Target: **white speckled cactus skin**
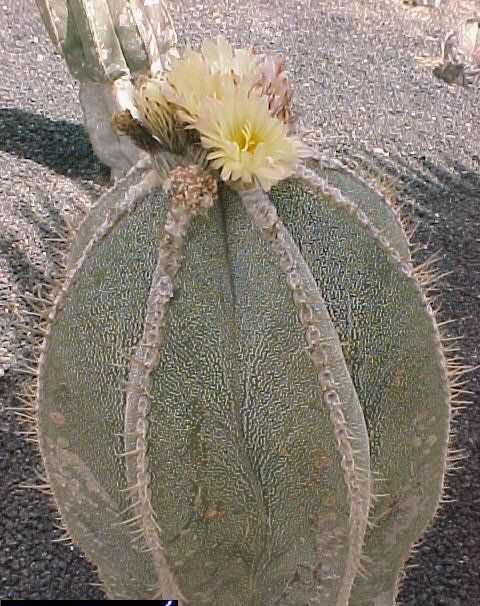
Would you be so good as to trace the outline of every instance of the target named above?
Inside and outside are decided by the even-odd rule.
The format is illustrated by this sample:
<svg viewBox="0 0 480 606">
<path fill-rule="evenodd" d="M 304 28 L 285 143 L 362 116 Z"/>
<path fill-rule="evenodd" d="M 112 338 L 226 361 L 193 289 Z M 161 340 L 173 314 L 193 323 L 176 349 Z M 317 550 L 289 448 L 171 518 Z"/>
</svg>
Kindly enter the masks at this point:
<svg viewBox="0 0 480 606">
<path fill-rule="evenodd" d="M 162 183 L 167 175 L 139 166 L 100 199 L 80 228 L 72 245 L 65 278 L 55 296 L 40 357 L 36 415 L 39 441 L 51 487 L 68 533 L 97 566 L 107 594 L 113 598 L 180 597 L 181 603 L 218 604 L 394 604 L 399 576 L 412 546 L 435 513 L 443 483 L 449 424 L 449 387 L 438 329 L 410 262 L 406 238 L 395 215 L 384 200 L 340 167 L 318 167 L 274 188 L 269 196 L 258 190 L 237 194 L 221 186 L 220 198 L 204 217 L 177 216 Z M 322 180 L 321 174 L 356 198 L 355 204 Z M 188 167 L 180 166 L 173 175 L 188 182 Z M 378 491 L 387 495 L 371 503 Z"/>
<path fill-rule="evenodd" d="M 68 534 L 96 566 L 107 597 L 137 599 L 179 598 L 181 604 L 249 606 L 393 606 L 407 557 L 435 514 L 443 488 L 447 457 L 452 391 L 440 331 L 425 290 L 425 270 L 413 268 L 408 239 L 397 213 L 382 195 L 339 163 L 313 157 L 270 191 L 233 188 L 218 182 L 191 150 L 158 158 L 143 152 L 136 165 L 123 147 L 124 164 L 103 139 L 98 143 L 120 173 L 127 171 L 97 202 L 73 236 L 62 279 L 52 292 L 39 359 L 33 415 L 48 482 Z M 73 2 L 75 23 L 94 22 L 99 31 L 110 31 L 101 18 L 119 16 L 127 5 L 133 20 L 143 2 Z M 63 2 L 38 2 L 53 38 L 60 42 L 73 74 L 82 75 L 75 54 L 59 33 Z M 167 41 L 155 59 L 160 67 L 175 39 L 170 20 L 159 4 L 151 25 L 157 39 Z M 120 39 L 121 54 L 99 75 L 99 87 L 138 65 L 124 53 L 129 44 Z M 97 80 L 100 51 L 88 79 Z"/>
</svg>

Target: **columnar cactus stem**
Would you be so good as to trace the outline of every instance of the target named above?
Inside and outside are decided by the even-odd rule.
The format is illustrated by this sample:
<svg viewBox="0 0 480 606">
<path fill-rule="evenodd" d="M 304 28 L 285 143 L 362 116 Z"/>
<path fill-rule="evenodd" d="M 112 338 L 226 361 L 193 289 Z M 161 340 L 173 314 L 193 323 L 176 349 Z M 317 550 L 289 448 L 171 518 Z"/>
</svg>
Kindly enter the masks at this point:
<svg viewBox="0 0 480 606">
<path fill-rule="evenodd" d="M 141 73 L 161 74 L 168 65 L 172 56 L 176 56 L 177 37 L 171 16 L 163 0 L 97 0 L 93 1 L 73 0 L 36 0 L 37 6 L 52 42 L 62 52 L 72 76 L 80 82 L 80 102 L 84 116 L 85 125 L 95 152 L 101 161 L 112 169 L 112 176 L 117 179 L 125 175 L 144 155 L 129 139 L 118 137 L 111 125 L 112 113 L 134 108 L 132 100 L 133 88 L 130 76 Z"/>
</svg>

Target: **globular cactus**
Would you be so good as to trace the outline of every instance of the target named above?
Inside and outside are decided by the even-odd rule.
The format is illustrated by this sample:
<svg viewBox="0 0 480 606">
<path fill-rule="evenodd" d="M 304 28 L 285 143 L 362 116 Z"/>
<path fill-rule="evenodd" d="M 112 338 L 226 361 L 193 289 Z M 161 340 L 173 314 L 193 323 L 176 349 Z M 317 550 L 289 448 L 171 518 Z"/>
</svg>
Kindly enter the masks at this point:
<svg viewBox="0 0 480 606">
<path fill-rule="evenodd" d="M 447 367 L 440 331 L 424 288 L 428 267 L 413 268 L 408 239 L 397 214 L 383 197 L 341 165 L 316 157 L 291 133 L 290 92 L 281 62 L 232 49 L 223 39 L 203 45 L 203 55 L 190 51 L 165 75 L 137 82 L 135 103 L 141 119 L 126 112 L 114 115 L 113 124 L 148 155 L 96 203 L 78 230 L 43 326 L 33 416 L 49 485 L 69 535 L 95 565 L 109 598 L 178 598 L 182 604 L 369 606 L 392 606 L 406 559 L 438 507 L 446 468 L 452 386 L 449 379 L 460 367 Z M 193 68 L 206 70 L 197 87 L 189 74 Z"/>
</svg>

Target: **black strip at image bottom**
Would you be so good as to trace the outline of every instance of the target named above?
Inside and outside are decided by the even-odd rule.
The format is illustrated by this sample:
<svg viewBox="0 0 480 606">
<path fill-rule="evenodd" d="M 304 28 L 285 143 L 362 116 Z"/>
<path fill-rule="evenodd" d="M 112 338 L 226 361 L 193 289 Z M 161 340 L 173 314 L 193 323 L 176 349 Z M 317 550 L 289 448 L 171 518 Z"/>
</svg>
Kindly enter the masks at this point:
<svg viewBox="0 0 480 606">
<path fill-rule="evenodd" d="M 38 606 L 43 600 L 6 600 L 2 599 L 0 602 L 0 606 Z M 83 606 L 88 606 L 88 604 L 100 604 L 104 601 L 98 600 L 92 600 L 82 601 L 72 600 L 74 601 L 66 600 L 55 600 L 55 604 L 60 604 L 71 605 L 77 603 Z M 178 606 L 178 600 L 174 599 L 155 600 L 161 606 Z M 140 602 L 148 603 L 148 600 L 116 600 L 117 603 L 131 603 L 140 604 Z"/>
</svg>

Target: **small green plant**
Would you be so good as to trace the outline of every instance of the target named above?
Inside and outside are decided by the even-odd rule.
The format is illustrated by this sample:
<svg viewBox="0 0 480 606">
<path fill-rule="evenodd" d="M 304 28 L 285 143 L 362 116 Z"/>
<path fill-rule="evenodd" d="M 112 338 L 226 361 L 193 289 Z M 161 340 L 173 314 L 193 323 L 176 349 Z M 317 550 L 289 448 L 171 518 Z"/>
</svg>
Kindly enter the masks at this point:
<svg viewBox="0 0 480 606">
<path fill-rule="evenodd" d="M 318 156 L 294 134 L 290 106 L 291 90 L 281 61 L 232 48 L 221 38 L 203 44 L 202 52 L 187 51 L 160 74 L 138 78 L 129 108 L 113 115 L 114 128 L 145 153 L 142 159 L 101 198 L 74 232 L 61 279 L 50 294 L 51 303 L 44 310 L 36 385 L 30 412 L 46 469 L 46 484 L 53 494 L 68 535 L 97 567 L 106 594 L 113 599 L 179 598 L 181 604 L 376 606 L 393 606 L 406 560 L 439 505 L 447 463 L 451 405 L 462 366 L 446 360 L 441 333 L 427 291 L 432 278 L 428 263 L 415 269 L 399 215 L 387 200 L 341 164 Z"/>
</svg>

